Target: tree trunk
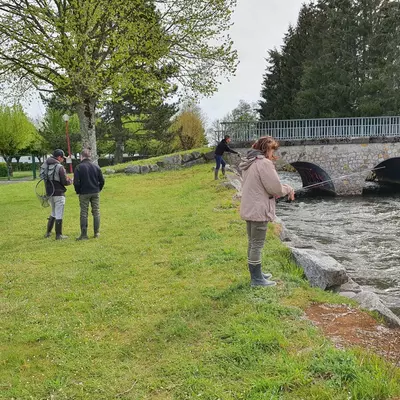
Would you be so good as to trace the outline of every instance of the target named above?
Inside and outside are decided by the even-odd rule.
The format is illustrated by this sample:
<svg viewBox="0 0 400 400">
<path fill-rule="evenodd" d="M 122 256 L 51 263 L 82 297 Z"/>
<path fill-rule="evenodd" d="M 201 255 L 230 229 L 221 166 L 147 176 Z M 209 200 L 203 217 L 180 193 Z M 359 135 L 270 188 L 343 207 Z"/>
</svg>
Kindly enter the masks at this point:
<svg viewBox="0 0 400 400">
<path fill-rule="evenodd" d="M 118 164 L 123 162 L 123 157 L 125 144 L 125 140 L 123 128 L 122 117 L 121 111 L 122 105 L 119 103 L 113 103 L 113 126 L 115 142 L 116 148 L 115 146 L 114 160 L 114 164 Z"/>
<path fill-rule="evenodd" d="M 79 103 L 76 107 L 79 120 L 80 124 L 80 129 L 82 145 L 82 149 L 91 149 L 91 160 L 97 164 L 98 159 L 96 138 L 95 125 L 95 119 L 96 99 L 85 99 L 85 102 Z"/>
<path fill-rule="evenodd" d="M 17 171 L 21 170 L 20 169 L 19 163 L 21 156 L 15 156 L 17 165 L 16 168 Z"/>
<path fill-rule="evenodd" d="M 8 181 L 10 181 L 12 176 L 13 176 L 12 165 L 12 156 L 3 156 L 4 160 L 5 158 L 7 169 L 7 177 Z"/>
<path fill-rule="evenodd" d="M 116 145 L 114 155 L 114 162 L 115 164 L 119 164 L 123 162 L 124 146 L 124 142 L 122 138 L 118 138 L 116 141 Z"/>
</svg>

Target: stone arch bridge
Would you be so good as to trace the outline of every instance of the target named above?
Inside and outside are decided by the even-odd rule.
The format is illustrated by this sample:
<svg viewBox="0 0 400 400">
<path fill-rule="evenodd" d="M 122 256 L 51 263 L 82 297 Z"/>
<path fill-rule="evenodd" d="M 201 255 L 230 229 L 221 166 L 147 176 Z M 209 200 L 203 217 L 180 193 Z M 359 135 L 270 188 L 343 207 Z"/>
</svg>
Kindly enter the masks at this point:
<svg viewBox="0 0 400 400">
<path fill-rule="evenodd" d="M 400 184 L 400 137 L 385 137 L 346 139 L 317 139 L 296 141 L 286 140 L 280 142 L 280 147 L 276 154 L 279 156 L 278 167 L 289 163 L 301 176 L 303 187 L 312 185 L 316 188 L 338 195 L 357 195 L 362 193 L 367 178 L 371 176 L 371 172 L 375 173 L 377 181 L 386 184 Z M 232 147 L 245 154 L 253 142 L 233 143 Z M 232 156 L 232 161 L 237 163 L 237 159 Z"/>
<path fill-rule="evenodd" d="M 220 140 L 224 135 L 229 135 L 232 140 L 231 146 L 240 149 L 243 154 L 250 148 L 252 143 L 259 137 L 269 135 L 277 139 L 281 146 L 278 152 L 280 159 L 280 164 L 284 163 L 292 165 L 298 172 L 302 178 L 303 186 L 315 185 L 314 187 L 340 195 L 350 195 L 361 194 L 367 177 L 374 173 L 378 182 L 389 184 L 400 184 L 400 116 L 374 117 L 306 119 L 291 120 L 226 122 L 222 123 L 219 130 L 215 131 L 216 139 Z"/>
</svg>

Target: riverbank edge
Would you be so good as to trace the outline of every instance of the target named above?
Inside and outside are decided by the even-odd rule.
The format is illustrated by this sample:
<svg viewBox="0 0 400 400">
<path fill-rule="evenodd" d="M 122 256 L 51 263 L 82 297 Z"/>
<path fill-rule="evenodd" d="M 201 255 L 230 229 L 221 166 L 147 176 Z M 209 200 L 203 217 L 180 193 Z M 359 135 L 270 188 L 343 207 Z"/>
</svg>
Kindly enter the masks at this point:
<svg viewBox="0 0 400 400">
<path fill-rule="evenodd" d="M 333 291 L 344 297 L 349 298 L 357 302 L 361 308 L 370 311 L 375 312 L 380 315 L 387 325 L 392 328 L 400 328 L 400 318 L 395 315 L 382 301 L 378 295 L 370 291 L 365 290 L 350 277 L 344 267 L 337 261 L 326 253 L 318 250 L 309 242 L 305 242 L 295 234 L 287 229 L 281 220 L 278 217 L 275 222 L 281 226 L 280 233 L 280 239 L 289 249 L 296 264 L 303 270 L 305 275 L 311 286 L 320 288 L 324 290 Z M 234 169 L 230 168 L 230 173 L 226 174 L 227 180 L 220 183 L 229 187 L 236 191 L 234 198 L 240 200 L 241 198 L 241 177 Z"/>
<path fill-rule="evenodd" d="M 378 313 L 389 327 L 400 328 L 400 320 L 381 300 L 375 293 L 365 290 L 348 275 L 346 269 L 332 257 L 325 253 L 318 250 L 312 245 L 303 241 L 296 235 L 286 229 L 282 221 L 278 221 L 282 228 L 280 238 L 288 247 L 296 264 L 304 271 L 305 275 L 311 286 L 333 291 L 360 304 L 361 308 Z M 103 167 L 105 174 L 111 175 L 116 173 L 135 174 L 145 174 L 162 170 L 178 169 L 206 163 L 214 160 L 214 150 L 202 148 L 174 154 L 161 156 L 147 160 L 143 160 L 127 164 L 122 164 L 112 167 Z M 241 177 L 235 168 L 231 168 L 228 163 L 226 168 L 231 172 L 227 174 L 227 181 L 222 181 L 221 185 L 227 185 L 236 191 L 235 198 L 241 200 Z M 238 162 L 229 153 L 226 160 L 233 166 Z"/>
</svg>

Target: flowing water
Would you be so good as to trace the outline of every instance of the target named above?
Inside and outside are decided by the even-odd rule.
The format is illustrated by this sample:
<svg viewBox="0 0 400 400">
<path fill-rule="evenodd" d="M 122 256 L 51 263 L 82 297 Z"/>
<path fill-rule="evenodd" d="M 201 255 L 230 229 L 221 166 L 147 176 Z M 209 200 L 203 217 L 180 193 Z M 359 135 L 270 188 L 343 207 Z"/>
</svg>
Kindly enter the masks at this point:
<svg viewBox="0 0 400 400">
<path fill-rule="evenodd" d="M 313 244 L 316 249 L 323 251 L 333 257 L 345 267 L 351 277 L 365 289 L 375 292 L 390 309 L 400 317 L 400 193 L 390 195 L 375 195 L 351 197 L 336 197 L 298 198 L 295 202 L 289 203 L 281 201 L 277 206 L 277 216 L 281 218 L 286 228 L 296 234 L 302 239 Z M 280 172 L 281 181 L 289 184 L 295 188 L 301 188 L 301 180 L 299 174 Z"/>
</svg>

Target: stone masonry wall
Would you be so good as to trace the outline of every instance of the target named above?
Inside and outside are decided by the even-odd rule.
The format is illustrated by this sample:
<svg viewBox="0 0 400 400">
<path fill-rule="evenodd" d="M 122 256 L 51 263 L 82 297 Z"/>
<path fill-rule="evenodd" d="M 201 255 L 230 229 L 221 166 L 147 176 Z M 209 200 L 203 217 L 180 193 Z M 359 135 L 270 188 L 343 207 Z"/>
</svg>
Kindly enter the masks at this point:
<svg viewBox="0 0 400 400">
<path fill-rule="evenodd" d="M 285 162 L 288 164 L 295 162 L 306 162 L 317 166 L 324 170 L 328 179 L 332 179 L 346 175 L 353 175 L 345 179 L 335 180 L 334 185 L 336 194 L 341 195 L 354 195 L 361 194 L 365 181 L 371 170 L 375 168 L 381 163 L 391 158 L 400 157 L 400 142 L 390 143 L 344 143 L 322 144 L 305 144 L 297 145 L 293 141 L 289 146 L 282 145 L 276 154 L 281 158 L 280 163 Z M 240 153 L 246 154 L 250 146 L 248 147 L 235 147 Z M 233 157 L 232 163 L 238 164 Z"/>
<path fill-rule="evenodd" d="M 123 172 L 127 174 L 145 174 L 162 170 L 168 170 L 175 169 L 183 167 L 189 167 L 200 164 L 203 164 L 209 161 L 214 160 L 214 151 L 210 151 L 205 153 L 195 152 L 184 154 L 183 155 L 177 154 L 172 155 L 161 158 L 161 160 L 151 164 L 144 165 L 140 165 L 132 164 L 128 165 L 124 168 Z M 105 169 L 105 174 L 112 174 L 117 173 L 112 167 Z"/>
</svg>

